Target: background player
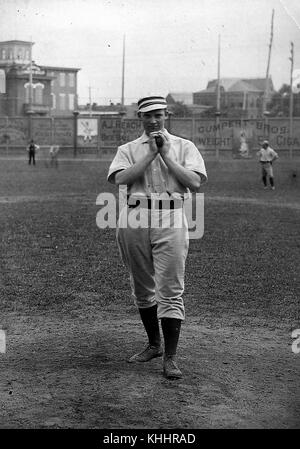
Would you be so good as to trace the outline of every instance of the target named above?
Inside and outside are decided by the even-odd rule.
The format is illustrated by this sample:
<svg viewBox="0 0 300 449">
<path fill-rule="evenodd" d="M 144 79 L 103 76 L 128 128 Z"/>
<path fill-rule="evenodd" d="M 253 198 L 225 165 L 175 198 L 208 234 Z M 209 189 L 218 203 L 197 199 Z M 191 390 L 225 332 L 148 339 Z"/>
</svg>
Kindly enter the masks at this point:
<svg viewBox="0 0 300 449">
<path fill-rule="evenodd" d="M 55 166 L 57 169 L 58 165 L 58 157 L 59 149 L 60 149 L 59 145 L 51 145 L 50 148 L 49 152 L 50 160 L 50 165 L 51 167 Z"/>
<path fill-rule="evenodd" d="M 36 163 L 35 158 L 36 152 L 39 148 L 39 146 L 35 144 L 33 139 L 32 138 L 27 147 L 28 157 L 29 157 L 28 162 L 30 166 L 32 160 L 34 166 Z"/>
<path fill-rule="evenodd" d="M 265 140 L 262 145 L 262 147 L 257 153 L 258 157 L 259 155 L 259 160 L 261 164 L 262 174 L 262 179 L 264 186 L 264 188 L 267 188 L 267 176 L 269 176 L 269 180 L 271 187 L 272 190 L 275 190 L 274 181 L 274 177 L 272 163 L 278 158 L 278 154 L 269 146 L 269 141 Z"/>
</svg>

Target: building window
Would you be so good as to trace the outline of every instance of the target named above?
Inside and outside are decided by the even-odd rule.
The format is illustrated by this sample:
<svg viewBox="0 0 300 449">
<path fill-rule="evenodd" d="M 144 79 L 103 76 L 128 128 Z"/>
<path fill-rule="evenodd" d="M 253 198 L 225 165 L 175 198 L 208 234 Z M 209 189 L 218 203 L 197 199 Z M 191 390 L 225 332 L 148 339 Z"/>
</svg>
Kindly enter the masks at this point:
<svg viewBox="0 0 300 449">
<path fill-rule="evenodd" d="M 54 86 L 54 80 L 51 80 L 50 83 L 51 88 L 55 87 Z M 48 72 L 48 76 L 54 76 L 54 72 Z"/>
<path fill-rule="evenodd" d="M 25 91 L 25 103 L 29 103 L 29 97 L 30 89 L 30 85 L 31 84 L 27 83 L 24 85 Z"/>
<path fill-rule="evenodd" d="M 6 93 L 6 77 L 4 69 L 0 69 L 0 94 L 2 94 Z"/>
<path fill-rule="evenodd" d="M 69 110 L 74 110 L 74 101 L 75 95 L 73 94 L 69 94 Z"/>
<path fill-rule="evenodd" d="M 9 52 L 9 59 L 11 59 L 12 61 L 13 57 L 13 53 L 11 49 Z"/>
<path fill-rule="evenodd" d="M 21 49 L 18 50 L 17 59 L 19 60 L 23 60 L 23 50 Z"/>
<path fill-rule="evenodd" d="M 66 82 L 65 77 L 65 73 L 63 72 L 61 72 L 59 78 L 60 82 L 60 86 L 63 87 L 65 87 L 65 80 Z"/>
<path fill-rule="evenodd" d="M 26 60 L 29 60 L 30 58 L 30 54 L 29 50 L 26 50 L 25 55 Z"/>
<path fill-rule="evenodd" d="M 65 94 L 59 94 L 59 108 L 60 110 L 64 110 L 66 109 Z"/>
<path fill-rule="evenodd" d="M 52 104 L 51 107 L 52 109 L 56 109 L 56 95 L 53 93 L 51 93 Z"/>
<path fill-rule="evenodd" d="M 5 60 L 6 58 L 6 51 L 4 48 L 2 51 L 2 59 Z"/>
<path fill-rule="evenodd" d="M 43 104 L 43 93 L 44 85 L 40 83 L 39 83 L 34 86 L 35 88 L 35 103 L 38 104 Z"/>
<path fill-rule="evenodd" d="M 69 85 L 70 87 L 74 87 L 75 85 L 75 74 L 73 73 L 69 73 Z"/>
</svg>

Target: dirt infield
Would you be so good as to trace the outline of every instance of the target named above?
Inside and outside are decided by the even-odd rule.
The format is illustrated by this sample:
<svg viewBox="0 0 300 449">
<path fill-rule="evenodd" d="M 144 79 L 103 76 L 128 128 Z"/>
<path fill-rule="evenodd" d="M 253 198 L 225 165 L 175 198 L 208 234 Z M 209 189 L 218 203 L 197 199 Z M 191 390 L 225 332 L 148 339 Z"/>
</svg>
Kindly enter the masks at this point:
<svg viewBox="0 0 300 449">
<path fill-rule="evenodd" d="M 93 317 L 73 315 L 68 318 L 35 317 L 31 318 L 10 317 L 12 323 L 8 330 L 8 355 L 1 362 L 1 378 L 2 428 L 215 428 L 289 428 L 298 426 L 299 409 L 297 405 L 298 388 L 296 382 L 298 374 L 294 355 L 290 348 L 290 336 L 276 330 L 254 326 L 245 331 L 244 325 L 218 328 L 201 324 L 201 320 L 191 318 L 184 327 L 180 355 L 181 365 L 185 374 L 182 380 L 174 382 L 167 381 L 161 374 L 161 361 L 157 359 L 146 365 L 127 364 L 124 357 L 138 348 L 143 340 L 142 331 L 136 319 L 122 314 L 99 313 Z"/>
<path fill-rule="evenodd" d="M 292 331 L 300 327 L 299 300 L 299 181 L 290 178 L 290 168 L 287 164 L 281 172 L 277 166 L 277 191 L 263 191 L 256 169 L 253 165 L 238 166 L 230 171 L 224 170 L 217 164 L 208 164 L 209 182 L 203 189 L 205 196 L 205 232 L 202 240 L 191 240 L 187 266 L 185 296 L 186 320 L 183 326 L 178 358 L 185 377 L 178 381 L 168 381 L 163 377 L 161 358 L 139 365 L 127 364 L 126 359 L 145 344 L 145 334 L 130 296 L 128 276 L 120 260 L 115 241 L 115 230 L 98 230 L 95 220 L 98 208 L 95 203 L 98 192 L 115 190 L 105 180 L 108 163 L 61 164 L 58 171 L 38 166 L 36 171 L 17 161 L 3 161 L 0 168 L 0 226 L 1 230 L 0 327 L 6 334 L 6 354 L 0 354 L 0 428 L 146 429 L 300 428 L 300 354 L 292 351 Z"/>
</svg>

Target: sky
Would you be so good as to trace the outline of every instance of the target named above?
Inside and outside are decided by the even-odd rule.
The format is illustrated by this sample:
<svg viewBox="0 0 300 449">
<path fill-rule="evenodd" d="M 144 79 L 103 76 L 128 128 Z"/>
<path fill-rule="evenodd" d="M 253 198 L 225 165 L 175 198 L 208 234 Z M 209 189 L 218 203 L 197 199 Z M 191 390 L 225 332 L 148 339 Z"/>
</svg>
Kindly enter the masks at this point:
<svg viewBox="0 0 300 449">
<path fill-rule="evenodd" d="M 290 42 L 294 42 L 294 69 L 300 69 L 300 0 L 97 0 L 0 0 L 0 41 L 15 40 L 34 41 L 33 58 L 36 64 L 80 68 L 78 79 L 79 104 L 86 104 L 89 100 L 89 85 L 92 101 L 102 105 L 121 101 L 122 83 L 123 39 L 125 35 L 125 67 L 124 88 L 125 104 L 130 104 L 147 95 L 166 95 L 170 92 L 194 92 L 205 89 L 208 81 L 217 78 L 218 54 L 218 35 L 221 42 L 220 77 L 266 77 L 270 38 L 272 10 L 274 9 L 274 31 L 270 67 L 270 73 L 276 90 L 290 82 Z"/>
</svg>

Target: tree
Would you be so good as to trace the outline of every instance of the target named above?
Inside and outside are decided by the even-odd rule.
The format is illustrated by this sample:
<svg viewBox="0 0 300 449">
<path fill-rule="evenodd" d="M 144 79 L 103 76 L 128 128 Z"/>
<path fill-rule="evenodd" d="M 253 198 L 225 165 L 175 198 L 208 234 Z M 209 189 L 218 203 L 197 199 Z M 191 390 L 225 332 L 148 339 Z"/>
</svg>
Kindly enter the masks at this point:
<svg viewBox="0 0 300 449">
<path fill-rule="evenodd" d="M 170 108 L 173 113 L 175 117 L 188 117 L 192 115 L 187 105 L 186 105 L 182 102 L 175 102 Z"/>
<path fill-rule="evenodd" d="M 276 116 L 289 117 L 290 99 L 290 85 L 284 83 L 278 91 L 274 93 L 270 101 L 267 106 L 271 116 L 275 117 Z M 293 100 L 293 116 L 300 116 L 300 93 L 294 94 L 293 95 L 294 102 Z"/>
</svg>

